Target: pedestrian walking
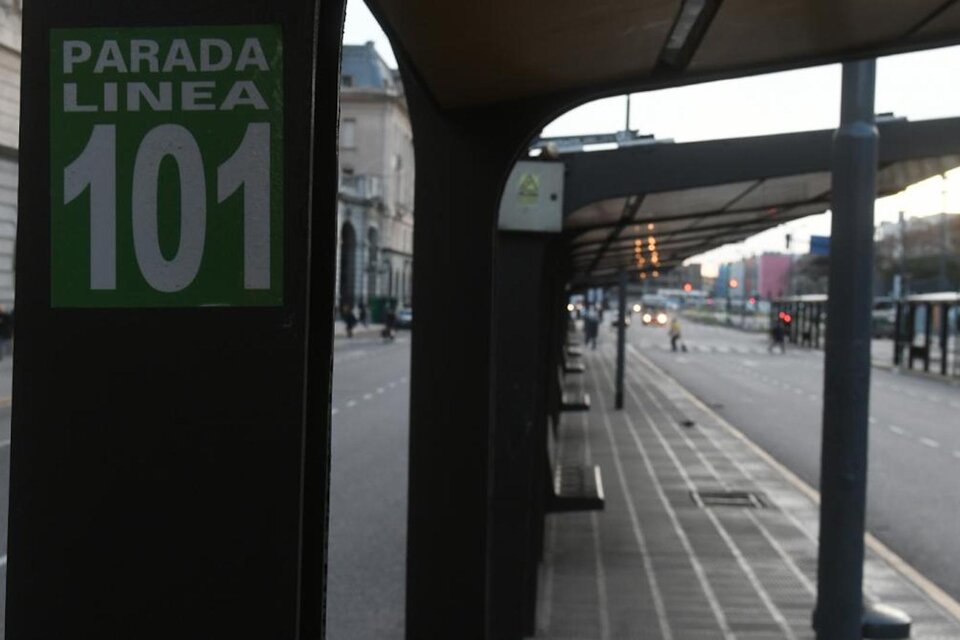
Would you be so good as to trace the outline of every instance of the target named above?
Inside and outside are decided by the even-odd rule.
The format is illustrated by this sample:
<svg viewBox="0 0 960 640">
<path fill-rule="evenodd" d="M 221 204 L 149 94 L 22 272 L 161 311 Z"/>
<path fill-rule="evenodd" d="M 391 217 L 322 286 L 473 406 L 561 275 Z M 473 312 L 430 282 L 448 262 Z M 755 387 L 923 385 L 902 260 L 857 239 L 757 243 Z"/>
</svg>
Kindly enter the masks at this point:
<svg viewBox="0 0 960 640">
<path fill-rule="evenodd" d="M 592 305 L 587 310 L 584 321 L 584 327 L 585 341 L 592 349 L 596 349 L 597 338 L 599 330 L 600 318 L 599 312 L 597 308 Z"/>
<path fill-rule="evenodd" d="M 675 352 L 678 350 L 678 342 L 685 353 L 687 349 L 685 345 L 682 341 L 681 332 L 681 325 L 678 317 L 674 316 L 669 326 L 668 333 L 671 344 L 671 350 Z"/>
<path fill-rule="evenodd" d="M 395 338 L 396 314 L 393 305 L 388 303 L 386 307 L 384 321 L 384 327 L 381 334 L 385 341 L 393 341 Z"/>
<path fill-rule="evenodd" d="M 357 319 L 350 305 L 345 305 L 342 316 L 346 326 L 347 338 L 353 338 L 353 330 L 357 323 Z"/>
<path fill-rule="evenodd" d="M 772 353 L 774 347 L 779 347 L 781 354 L 785 354 L 785 333 L 782 321 L 778 320 L 771 330 L 771 341 L 768 347 L 768 352 Z"/>
</svg>

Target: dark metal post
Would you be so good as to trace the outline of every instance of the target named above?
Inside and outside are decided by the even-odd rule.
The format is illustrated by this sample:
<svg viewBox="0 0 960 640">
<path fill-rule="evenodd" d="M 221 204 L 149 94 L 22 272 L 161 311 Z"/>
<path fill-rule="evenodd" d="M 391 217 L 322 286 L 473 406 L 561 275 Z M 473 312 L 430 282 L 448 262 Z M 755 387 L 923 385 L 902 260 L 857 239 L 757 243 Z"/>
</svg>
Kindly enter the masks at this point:
<svg viewBox="0 0 960 640">
<path fill-rule="evenodd" d="M 896 303 L 894 330 L 894 347 L 893 362 L 894 366 L 899 367 L 902 361 L 902 347 L 901 343 L 902 337 L 902 328 L 903 320 L 902 303 L 899 299 Z"/>
<path fill-rule="evenodd" d="M 930 368 L 931 348 L 932 314 L 933 307 L 930 303 L 924 304 L 924 371 L 928 373 Z"/>
<path fill-rule="evenodd" d="M 627 275 L 625 270 L 621 270 L 619 274 L 619 310 L 617 328 L 617 336 L 618 340 L 617 347 L 616 386 L 615 405 L 616 409 L 623 409 L 623 404 L 625 349 L 626 309 Z"/>
<path fill-rule="evenodd" d="M 938 313 L 940 333 L 939 339 L 940 341 L 940 373 L 945 376 L 948 372 L 948 332 L 949 306 L 946 302 L 938 305 L 939 313 Z"/>
<path fill-rule="evenodd" d="M 907 369 L 913 369 L 913 357 L 916 352 L 913 347 L 913 343 L 917 338 L 917 307 L 916 303 L 911 302 L 907 310 Z"/>
<path fill-rule="evenodd" d="M 842 87 L 841 122 L 834 138 L 833 160 L 832 231 L 829 277 L 828 317 L 831 325 L 826 340 L 821 481 L 820 542 L 818 564 L 818 601 L 813 623 L 819 639 L 854 640 L 861 638 L 862 592 L 867 465 L 873 259 L 873 222 L 878 152 L 878 133 L 874 120 L 875 60 L 844 63 Z"/>
</svg>

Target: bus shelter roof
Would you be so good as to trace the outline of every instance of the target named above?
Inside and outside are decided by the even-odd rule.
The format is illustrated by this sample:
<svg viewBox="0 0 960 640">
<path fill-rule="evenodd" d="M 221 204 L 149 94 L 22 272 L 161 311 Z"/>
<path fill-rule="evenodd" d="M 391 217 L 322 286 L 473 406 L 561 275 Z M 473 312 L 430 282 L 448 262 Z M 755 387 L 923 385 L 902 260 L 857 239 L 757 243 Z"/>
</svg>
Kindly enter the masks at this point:
<svg viewBox="0 0 960 640">
<path fill-rule="evenodd" d="M 447 109 L 527 100 L 547 96 L 567 96 L 573 101 L 631 90 L 641 90 L 953 44 L 960 41 L 960 6 L 954 0 L 782 0 L 605 0 L 597 3 L 574 0 L 487 0 L 483 2 L 454 2 L 435 0 L 371 0 L 371 7 L 439 106 Z"/>
<path fill-rule="evenodd" d="M 663 273 L 694 256 L 729 243 L 734 243 L 792 220 L 824 212 L 830 208 L 832 131 L 826 130 L 681 144 L 664 143 L 633 146 L 609 151 L 583 152 L 564 156 L 566 168 L 564 233 L 567 241 L 573 284 L 587 284 L 611 280 L 621 268 L 636 272 Z M 895 194 L 910 185 L 960 166 L 960 117 L 916 122 L 901 119 L 880 122 L 878 197 Z"/>
</svg>

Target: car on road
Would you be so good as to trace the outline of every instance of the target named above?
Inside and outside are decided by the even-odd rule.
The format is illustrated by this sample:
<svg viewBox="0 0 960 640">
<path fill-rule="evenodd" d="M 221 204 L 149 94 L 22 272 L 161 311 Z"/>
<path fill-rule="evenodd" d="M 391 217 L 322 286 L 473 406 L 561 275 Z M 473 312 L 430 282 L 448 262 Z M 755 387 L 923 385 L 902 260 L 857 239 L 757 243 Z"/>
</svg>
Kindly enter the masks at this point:
<svg viewBox="0 0 960 640">
<path fill-rule="evenodd" d="M 402 308 L 396 312 L 396 328 L 401 329 L 412 329 L 412 308 Z"/>
<path fill-rule="evenodd" d="M 661 326 L 665 326 L 669 319 L 669 318 L 665 310 L 658 309 L 645 308 L 642 313 L 641 319 L 644 326 L 650 325 Z"/>
</svg>

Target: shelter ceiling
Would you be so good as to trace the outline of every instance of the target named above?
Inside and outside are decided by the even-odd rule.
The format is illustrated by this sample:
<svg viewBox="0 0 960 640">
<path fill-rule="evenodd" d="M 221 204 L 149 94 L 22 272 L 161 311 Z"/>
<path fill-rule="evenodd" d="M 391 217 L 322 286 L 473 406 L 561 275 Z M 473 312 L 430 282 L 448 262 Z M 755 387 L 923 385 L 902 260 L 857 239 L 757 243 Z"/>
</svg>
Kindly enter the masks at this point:
<svg viewBox="0 0 960 640">
<path fill-rule="evenodd" d="M 665 68 L 662 52 L 683 3 L 676 0 L 487 0 L 483 2 L 452 2 L 440 0 L 370 0 L 372 4 L 435 98 L 443 107 L 466 107 L 564 93 L 572 100 L 629 88 L 634 90 L 827 62 L 855 56 L 925 48 L 960 41 L 960 12 L 955 5 L 944 8 L 941 0 L 724 0 L 686 68 Z"/>
<path fill-rule="evenodd" d="M 622 268 L 638 269 L 638 255 L 645 259 L 642 269 L 665 271 L 694 256 L 726 244 L 741 241 L 751 236 L 789 221 L 824 212 L 830 208 L 831 174 L 823 171 L 646 194 L 635 218 L 625 221 L 621 219 L 629 198 L 608 199 L 573 212 L 566 218 L 564 228 L 569 240 L 569 253 L 575 281 L 603 279 Z M 887 164 L 878 172 L 878 198 L 896 193 L 915 183 L 960 166 L 960 155 L 904 160 Z M 653 250 L 658 253 L 658 262 L 652 263 Z"/>
</svg>

